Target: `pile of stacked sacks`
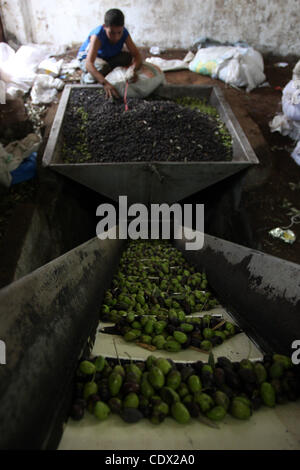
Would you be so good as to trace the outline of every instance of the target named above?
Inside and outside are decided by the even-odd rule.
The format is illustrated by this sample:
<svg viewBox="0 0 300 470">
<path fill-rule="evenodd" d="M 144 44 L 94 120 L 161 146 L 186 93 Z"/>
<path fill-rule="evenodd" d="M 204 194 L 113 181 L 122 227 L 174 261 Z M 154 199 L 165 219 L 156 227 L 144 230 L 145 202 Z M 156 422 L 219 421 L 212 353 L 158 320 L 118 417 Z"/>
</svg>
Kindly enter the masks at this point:
<svg viewBox="0 0 300 470">
<path fill-rule="evenodd" d="M 291 155 L 297 164 L 300 165 L 300 60 L 299 60 L 293 70 L 292 80 L 287 84 L 283 90 L 282 97 L 282 113 L 276 115 L 270 123 L 271 132 L 279 131 L 284 136 L 288 135 L 292 139 L 297 142 L 297 144 Z"/>
</svg>

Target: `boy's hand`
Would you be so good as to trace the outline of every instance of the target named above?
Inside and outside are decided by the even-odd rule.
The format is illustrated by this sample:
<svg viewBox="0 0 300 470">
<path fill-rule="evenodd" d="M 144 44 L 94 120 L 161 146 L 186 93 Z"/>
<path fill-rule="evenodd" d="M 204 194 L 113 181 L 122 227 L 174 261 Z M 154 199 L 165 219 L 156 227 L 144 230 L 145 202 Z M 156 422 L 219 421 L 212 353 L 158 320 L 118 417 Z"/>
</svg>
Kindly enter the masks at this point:
<svg viewBox="0 0 300 470">
<path fill-rule="evenodd" d="M 136 70 L 134 70 L 134 73 L 130 81 L 131 83 L 135 83 L 138 79 L 138 75 Z"/>
<path fill-rule="evenodd" d="M 104 84 L 103 84 L 106 95 L 106 98 L 112 98 L 114 97 L 119 98 L 119 95 L 116 89 L 107 81 L 105 81 Z"/>
<path fill-rule="evenodd" d="M 127 70 L 125 74 L 125 80 L 129 82 L 127 83 L 132 83 L 136 82 L 138 77 L 137 78 L 137 73 L 135 68 L 132 64 Z"/>
</svg>

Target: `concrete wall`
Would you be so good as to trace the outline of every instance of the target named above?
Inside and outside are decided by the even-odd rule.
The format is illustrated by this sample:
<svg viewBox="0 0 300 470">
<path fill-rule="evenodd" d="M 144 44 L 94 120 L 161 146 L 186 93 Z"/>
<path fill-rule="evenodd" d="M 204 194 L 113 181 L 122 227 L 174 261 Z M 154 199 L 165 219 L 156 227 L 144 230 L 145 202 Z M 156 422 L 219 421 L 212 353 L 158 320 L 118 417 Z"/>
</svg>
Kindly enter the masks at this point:
<svg viewBox="0 0 300 470">
<path fill-rule="evenodd" d="M 126 16 L 126 24 L 137 45 L 147 47 L 154 45 L 166 47 L 189 48 L 200 36 L 208 36 L 223 41 L 227 40 L 232 41 L 243 39 L 262 52 L 271 52 L 284 55 L 291 54 L 300 55 L 300 38 L 299 34 L 300 14 L 300 0 L 157 0 L 121 0 L 114 2 L 107 0 L 0 0 L 0 5 L 6 36 L 15 37 L 21 42 L 53 43 L 57 46 L 77 44 L 83 41 L 91 29 L 102 23 L 104 14 L 107 9 L 115 7 L 122 9 Z"/>
</svg>

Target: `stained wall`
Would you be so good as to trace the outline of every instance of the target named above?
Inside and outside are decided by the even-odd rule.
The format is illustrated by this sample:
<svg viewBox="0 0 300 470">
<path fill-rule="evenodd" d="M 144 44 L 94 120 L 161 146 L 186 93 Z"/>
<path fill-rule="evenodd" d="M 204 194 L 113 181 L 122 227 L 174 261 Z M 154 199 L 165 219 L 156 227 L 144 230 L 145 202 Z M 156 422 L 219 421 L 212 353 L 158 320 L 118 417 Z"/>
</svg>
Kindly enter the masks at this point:
<svg viewBox="0 0 300 470">
<path fill-rule="evenodd" d="M 106 0 L 0 0 L 1 15 L 6 35 L 21 42 L 51 43 L 57 46 L 77 44 L 83 41 L 91 29 L 102 23 L 105 11 L 110 8 L 116 7 L 122 9 L 126 16 L 126 25 L 137 45 L 149 47 L 153 45 L 170 48 L 188 48 L 200 37 L 207 36 L 223 41 L 244 40 L 262 52 L 271 52 L 282 55 L 292 54 L 300 55 L 300 4 L 299 0 L 150 0 L 121 0 L 117 2 Z"/>
</svg>

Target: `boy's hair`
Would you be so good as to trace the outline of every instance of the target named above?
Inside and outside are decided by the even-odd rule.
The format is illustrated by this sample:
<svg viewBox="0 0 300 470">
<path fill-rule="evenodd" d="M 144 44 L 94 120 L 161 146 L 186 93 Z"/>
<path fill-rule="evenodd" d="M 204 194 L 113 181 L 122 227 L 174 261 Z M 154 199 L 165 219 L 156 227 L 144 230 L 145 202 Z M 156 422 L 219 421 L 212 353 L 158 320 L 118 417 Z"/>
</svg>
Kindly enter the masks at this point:
<svg viewBox="0 0 300 470">
<path fill-rule="evenodd" d="M 124 26 L 124 20 L 125 22 L 124 14 L 118 9 L 109 9 L 105 14 L 104 20 L 105 26 L 109 27 L 112 26 Z"/>
</svg>

